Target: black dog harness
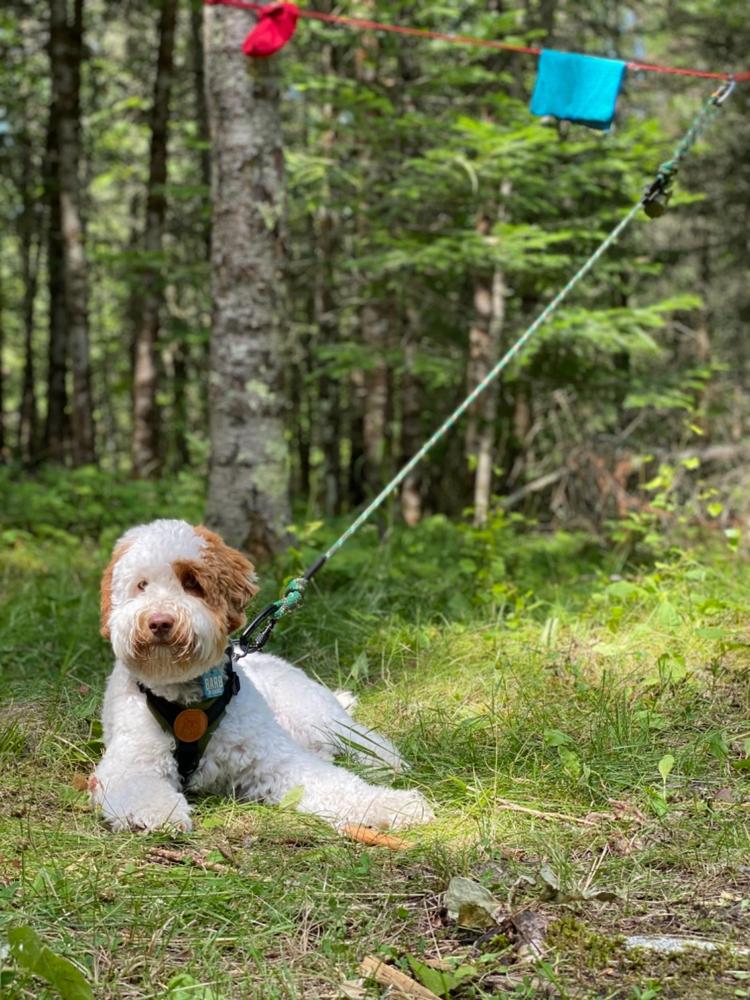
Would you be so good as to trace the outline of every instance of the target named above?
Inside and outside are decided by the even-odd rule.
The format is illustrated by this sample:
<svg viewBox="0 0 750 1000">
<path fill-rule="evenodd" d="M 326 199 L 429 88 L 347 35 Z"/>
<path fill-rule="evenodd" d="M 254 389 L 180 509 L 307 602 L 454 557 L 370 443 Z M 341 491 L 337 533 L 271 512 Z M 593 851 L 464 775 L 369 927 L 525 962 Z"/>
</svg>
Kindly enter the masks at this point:
<svg viewBox="0 0 750 1000">
<path fill-rule="evenodd" d="M 220 695 L 186 706 L 157 695 L 138 681 L 138 688 L 145 694 L 149 709 L 164 731 L 175 739 L 174 755 L 183 786 L 198 767 L 203 754 L 230 701 L 240 691 L 240 679 L 234 669 L 231 654 L 228 649 L 225 660 L 224 667 L 225 678 L 223 691 Z"/>
</svg>

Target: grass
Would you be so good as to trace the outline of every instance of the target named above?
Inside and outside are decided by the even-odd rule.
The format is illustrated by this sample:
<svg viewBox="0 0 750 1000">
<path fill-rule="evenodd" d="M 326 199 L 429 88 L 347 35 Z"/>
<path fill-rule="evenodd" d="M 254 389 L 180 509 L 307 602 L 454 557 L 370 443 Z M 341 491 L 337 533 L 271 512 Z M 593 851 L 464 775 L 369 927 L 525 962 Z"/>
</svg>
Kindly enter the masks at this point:
<svg viewBox="0 0 750 1000">
<path fill-rule="evenodd" d="M 102 1000 L 261 1000 L 344 996 L 383 997 L 377 985 L 357 982 L 359 962 L 378 953 L 413 976 L 420 960 L 471 969 L 457 986 L 446 973 L 445 997 L 717 998 L 750 996 L 748 960 L 730 950 L 750 933 L 748 652 L 746 610 L 750 596 L 750 563 L 715 540 L 633 566 L 621 555 L 579 535 L 542 536 L 500 520 L 481 533 L 434 518 L 415 531 L 365 532 L 327 566 L 301 612 L 280 626 L 272 646 L 328 683 L 353 686 L 361 697 L 361 715 L 393 736 L 413 764 L 408 780 L 434 799 L 438 819 L 408 835 L 407 851 L 360 847 L 294 811 L 216 799 L 199 801 L 195 832 L 181 836 L 108 834 L 79 789 L 101 751 L 97 715 L 111 654 L 98 635 L 97 585 L 107 549 L 121 527 L 166 511 L 197 518 L 201 499 L 194 488 L 125 487 L 102 502 L 94 476 L 23 483 L 0 528 L 0 676 L 3 706 L 0 746 L 0 996 L 21 1000 L 60 996 L 45 980 L 23 969 L 3 945 L 11 928 L 31 927 L 51 950 L 74 961 Z M 511 922 L 484 937 L 446 917 L 443 894 L 455 875 L 467 876 L 489 888 L 506 913 L 530 910 L 547 924 L 544 956 L 521 962 Z M 718 952 L 664 958 L 622 947 L 629 934 L 697 936 L 723 946 Z M 266 596 L 329 537 L 321 527 L 268 575 Z M 544 816 L 512 811 L 508 803 L 534 808 Z"/>
</svg>

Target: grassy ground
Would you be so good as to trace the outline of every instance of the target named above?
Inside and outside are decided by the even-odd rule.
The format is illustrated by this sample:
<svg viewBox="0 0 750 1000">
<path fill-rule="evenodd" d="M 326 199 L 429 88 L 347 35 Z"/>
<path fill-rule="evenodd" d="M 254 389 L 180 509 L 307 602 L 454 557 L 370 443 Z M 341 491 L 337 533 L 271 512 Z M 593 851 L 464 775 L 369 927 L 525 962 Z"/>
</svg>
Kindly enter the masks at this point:
<svg viewBox="0 0 750 1000">
<path fill-rule="evenodd" d="M 724 998 L 750 996 L 750 961 L 731 949 L 750 940 L 748 639 L 746 613 L 750 589 L 749 562 L 718 541 L 631 567 L 621 552 L 570 534 L 544 538 L 500 521 L 480 534 L 434 519 L 413 533 L 391 532 L 381 545 L 370 529 L 322 573 L 302 612 L 280 628 L 273 645 L 328 683 L 356 688 L 363 717 L 390 733 L 414 765 L 407 783 L 420 786 L 436 804 L 437 822 L 410 834 L 406 851 L 363 847 L 292 811 L 211 799 L 199 802 L 195 833 L 181 836 L 108 834 L 79 789 L 100 753 L 97 711 L 111 656 L 97 632 L 97 583 L 107 549 L 121 527 L 163 511 L 197 517 L 201 500 L 189 483 L 160 487 L 124 487 L 103 498 L 99 480 L 82 476 L 18 486 L 4 508 L 0 562 L 0 757 L 0 995 L 11 998 L 56 998 L 58 992 L 20 965 L 4 943 L 12 928 L 32 927 L 46 945 L 82 968 L 96 998 L 202 1000 L 382 997 L 383 988 L 359 978 L 359 963 L 375 953 L 446 997 Z M 444 893 L 453 876 L 466 876 L 490 890 L 498 907 L 484 929 L 461 925 L 446 913 Z M 667 958 L 624 947 L 626 935 L 690 935 L 722 945 L 716 952 Z M 529 919 L 543 937 L 540 956 L 521 945 Z M 293 552 L 268 578 L 267 597 L 299 557 Z M 307 540 L 301 559 L 324 542 L 320 530 Z M 460 922 L 477 924 L 469 908 Z"/>
</svg>

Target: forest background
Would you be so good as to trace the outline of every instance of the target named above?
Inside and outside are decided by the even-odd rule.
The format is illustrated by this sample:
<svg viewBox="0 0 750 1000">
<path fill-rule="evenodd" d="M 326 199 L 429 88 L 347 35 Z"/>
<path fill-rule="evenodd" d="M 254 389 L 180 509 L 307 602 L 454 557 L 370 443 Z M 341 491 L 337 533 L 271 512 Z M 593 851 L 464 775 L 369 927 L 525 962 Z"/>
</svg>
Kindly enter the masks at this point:
<svg viewBox="0 0 750 1000">
<path fill-rule="evenodd" d="M 638 196 L 711 89 L 710 82 L 631 71 L 610 134 L 533 118 L 527 110 L 536 58 L 304 21 L 282 56 L 224 64 L 209 30 L 205 53 L 202 4 L 55 0 L 45 5 L 13 2 L 2 12 L 0 90 L 0 254 L 0 451 L 7 473 L 97 465 L 106 477 L 213 476 L 208 517 L 236 543 L 273 552 L 289 523 L 345 513 L 372 495 L 479 379 Z M 403 485 L 400 516 L 413 525 L 425 514 L 472 515 L 479 524 L 498 506 L 541 521 L 600 533 L 608 520 L 653 513 L 654 491 L 726 529 L 745 511 L 748 225 L 747 88 L 738 87 L 709 138 L 684 169 L 667 218 L 635 225 L 513 366 Z M 344 12 L 513 42 L 723 70 L 740 67 L 749 33 L 741 3 L 591 4 L 544 2 L 507 8 L 499 4 L 431 4 L 419 11 L 404 3 L 347 5 Z M 233 302 L 212 307 L 210 186 L 227 126 L 217 111 L 216 142 L 209 141 L 213 76 L 246 77 L 257 109 L 252 124 L 262 182 L 254 190 L 259 261 L 244 261 L 229 277 Z M 250 309 L 247 328 L 233 331 L 214 314 L 214 352 L 210 350 L 212 310 Z M 214 282 L 238 247 L 214 243 Z M 223 8 L 209 13 L 250 29 L 253 15 Z M 219 358 L 237 336 L 246 340 L 239 357 Z M 233 494 L 247 496 L 239 513 L 229 510 Z M 263 167 L 282 153 L 285 171 Z"/>
</svg>

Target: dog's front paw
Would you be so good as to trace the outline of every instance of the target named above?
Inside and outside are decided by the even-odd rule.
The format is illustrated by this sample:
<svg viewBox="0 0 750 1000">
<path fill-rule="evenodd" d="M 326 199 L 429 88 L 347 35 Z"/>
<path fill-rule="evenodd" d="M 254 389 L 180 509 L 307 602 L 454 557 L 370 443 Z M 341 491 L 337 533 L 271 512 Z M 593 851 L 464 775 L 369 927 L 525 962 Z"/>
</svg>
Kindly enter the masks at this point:
<svg viewBox="0 0 750 1000">
<path fill-rule="evenodd" d="M 378 789 L 368 802 L 364 803 L 364 809 L 359 816 L 349 816 L 345 825 L 353 823 L 381 829 L 396 829 L 418 824 L 429 823 L 435 816 L 430 806 L 422 794 L 415 790 Z"/>
<path fill-rule="evenodd" d="M 188 831 L 192 828 L 190 809 L 185 797 L 165 782 L 154 778 L 144 778 L 123 789 L 106 789 L 98 797 L 105 818 L 114 831 L 132 830 L 137 831 L 150 831 L 165 828 Z"/>
</svg>

